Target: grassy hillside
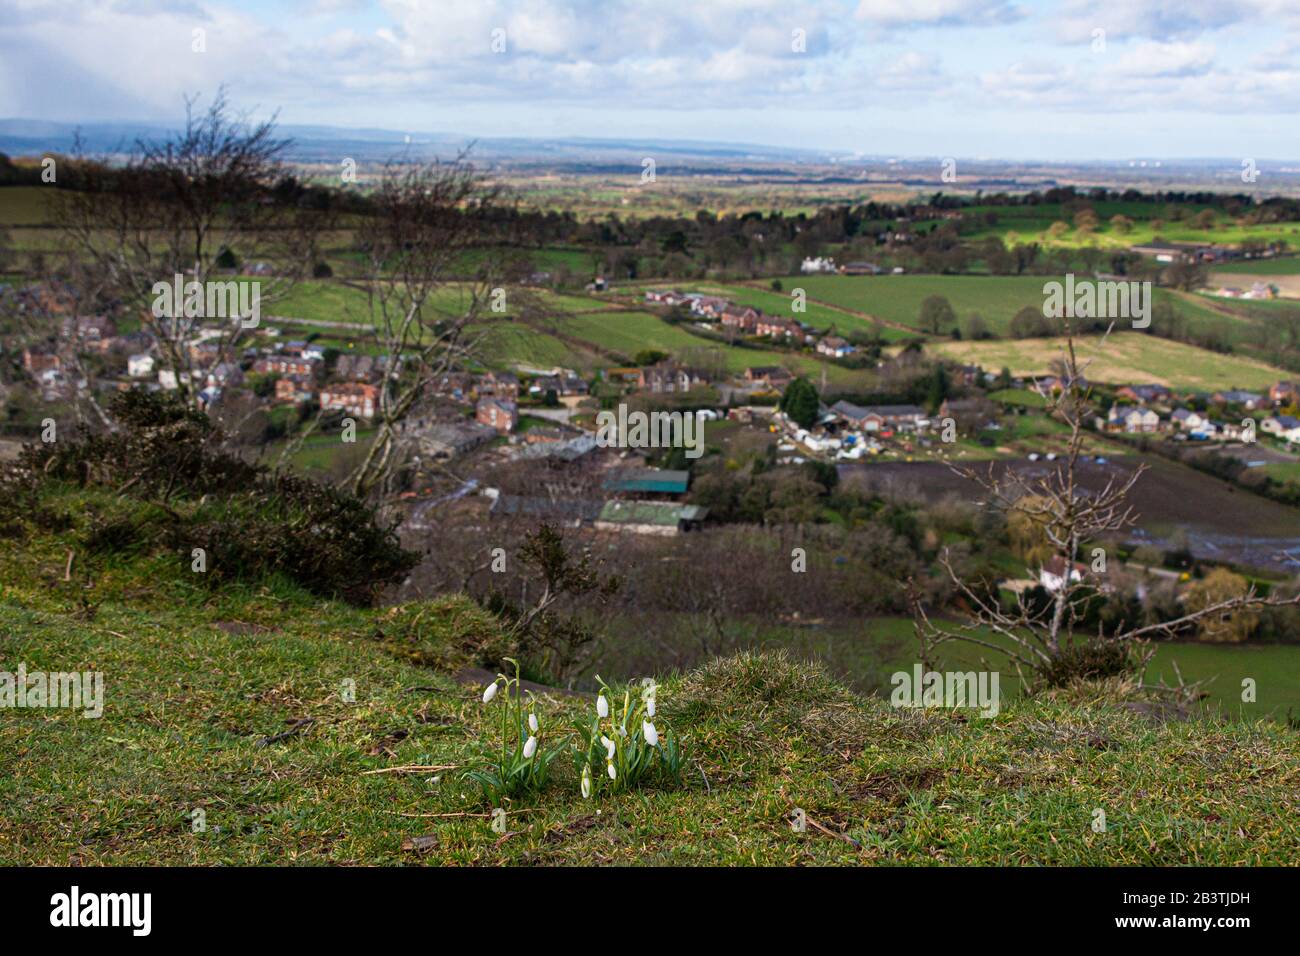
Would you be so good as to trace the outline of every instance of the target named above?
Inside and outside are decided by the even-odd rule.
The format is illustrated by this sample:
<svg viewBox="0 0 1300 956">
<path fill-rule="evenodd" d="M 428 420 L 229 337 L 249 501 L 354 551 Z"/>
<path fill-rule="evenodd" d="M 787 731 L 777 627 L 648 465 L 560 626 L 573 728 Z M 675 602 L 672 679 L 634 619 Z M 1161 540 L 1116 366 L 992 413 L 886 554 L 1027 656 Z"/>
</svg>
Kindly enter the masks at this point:
<svg viewBox="0 0 1300 956">
<path fill-rule="evenodd" d="M 499 640 L 494 619 L 459 597 L 372 611 L 317 598 L 282 580 L 243 581 L 217 590 L 196 584 L 187 564 L 172 557 L 87 550 L 93 510 L 84 495 L 70 489 L 46 495 L 43 506 L 66 515 L 67 529 L 0 540 L 0 611 L 5 669 L 97 670 L 105 674 L 105 712 L 98 721 L 64 710 L 6 710 L 0 723 L 0 863 L 97 864 L 433 863 L 538 864 L 1078 863 L 1083 864 L 1276 863 L 1300 860 L 1300 736 L 1277 723 L 1161 722 L 1088 689 L 1010 704 L 992 721 L 938 710 L 907 710 L 852 695 L 816 669 L 773 655 L 736 657 L 661 681 L 659 723 L 677 735 L 688 759 L 682 782 L 584 802 L 575 769 L 562 758 L 541 795 L 508 806 L 507 836 L 492 831 L 479 793 L 458 778 L 479 743 L 491 740 L 498 711 L 480 701 L 481 686 L 452 679 Z M 536 705 L 547 742 L 560 742 L 571 720 L 590 711 L 589 699 L 543 694 Z M 805 833 L 794 832 L 787 821 L 796 806 L 812 821 Z M 207 832 L 192 833 L 193 810 L 205 810 Z M 1091 829 L 1098 808 L 1107 814 L 1107 833 Z"/>
</svg>

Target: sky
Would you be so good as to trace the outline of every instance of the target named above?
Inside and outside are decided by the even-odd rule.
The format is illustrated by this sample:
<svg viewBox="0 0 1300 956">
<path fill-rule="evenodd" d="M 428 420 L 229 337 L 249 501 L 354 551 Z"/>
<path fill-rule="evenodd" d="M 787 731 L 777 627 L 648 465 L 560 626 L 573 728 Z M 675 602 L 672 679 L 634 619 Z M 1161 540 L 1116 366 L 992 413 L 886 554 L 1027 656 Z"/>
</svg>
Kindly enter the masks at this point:
<svg viewBox="0 0 1300 956">
<path fill-rule="evenodd" d="M 1073 161 L 1096 159 L 1223 157 L 1300 161 L 1300 0 L 591 0 L 0 0 L 0 117 L 70 121 L 175 121 L 188 95 L 210 96 L 223 83 L 233 104 L 257 117 L 278 110 L 281 123 L 495 136 L 685 139 L 801 147 L 882 155 Z"/>
</svg>

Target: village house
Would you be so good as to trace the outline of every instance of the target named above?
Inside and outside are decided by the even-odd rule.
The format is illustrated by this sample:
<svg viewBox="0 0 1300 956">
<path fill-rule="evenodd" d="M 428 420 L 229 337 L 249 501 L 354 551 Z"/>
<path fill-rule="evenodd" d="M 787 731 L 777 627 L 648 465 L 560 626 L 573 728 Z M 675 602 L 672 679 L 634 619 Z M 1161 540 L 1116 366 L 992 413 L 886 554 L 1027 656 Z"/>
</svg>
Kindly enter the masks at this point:
<svg viewBox="0 0 1300 956">
<path fill-rule="evenodd" d="M 1189 432 L 1204 426 L 1208 419 L 1195 411 L 1180 407 L 1172 412 L 1170 418 L 1173 425 L 1182 431 Z"/>
<path fill-rule="evenodd" d="M 505 372 L 489 371 L 477 379 L 476 386 L 476 396 L 480 398 L 489 397 L 504 399 L 510 401 L 517 401 L 520 389 L 520 381 L 513 373 Z"/>
<path fill-rule="evenodd" d="M 321 409 L 325 411 L 334 410 L 342 410 L 355 417 L 370 419 L 374 417 L 378 409 L 379 390 L 377 386 L 366 383 L 349 382 L 331 385 L 321 389 L 319 400 Z"/>
<path fill-rule="evenodd" d="M 281 353 L 267 356 L 256 360 L 252 367 L 252 371 L 257 374 L 294 375 L 301 375 L 308 376 L 313 375 L 316 367 L 314 362 L 301 357 Z"/>
<path fill-rule="evenodd" d="M 837 270 L 833 258 L 828 257 L 824 258 L 820 257 L 806 257 L 802 260 L 800 271 L 804 274 L 833 273 Z"/>
<path fill-rule="evenodd" d="M 704 377 L 687 368 L 669 362 L 639 369 L 636 386 L 639 390 L 659 394 L 681 393 L 708 384 Z"/>
<path fill-rule="evenodd" d="M 1055 555 L 1042 565 L 1039 571 L 1038 578 L 1039 584 L 1050 593 L 1055 593 L 1067 585 L 1067 566 L 1069 567 L 1068 578 L 1068 584 L 1080 583 L 1089 569 L 1086 565 L 1076 562 L 1069 566 L 1061 555 Z"/>
<path fill-rule="evenodd" d="M 1260 425 L 1260 430 L 1265 433 L 1273 435 L 1290 443 L 1300 442 L 1300 420 L 1292 416 L 1282 415 L 1265 418 Z"/>
<path fill-rule="evenodd" d="M 518 415 L 517 406 L 514 402 L 503 399 L 491 398 L 481 398 L 476 405 L 476 421 L 493 428 L 500 434 L 508 434 L 514 431 L 518 423 Z"/>
<path fill-rule="evenodd" d="M 549 392 L 553 391 L 557 397 L 578 397 L 587 395 L 590 390 L 589 384 L 584 380 L 572 372 L 565 372 L 561 374 L 541 376 L 534 379 L 528 390 L 529 394 L 535 396 L 544 396 Z"/>
<path fill-rule="evenodd" d="M 1107 417 L 1107 426 L 1113 430 L 1121 430 L 1128 433 L 1152 433 L 1158 431 L 1160 422 L 1159 415 L 1152 409 L 1135 406 L 1113 405 L 1109 411 Z"/>
<path fill-rule="evenodd" d="M 222 362 L 213 366 L 207 373 L 204 384 L 210 387 L 218 387 L 237 386 L 243 383 L 244 379 L 243 371 L 237 364 L 229 362 Z"/>
<path fill-rule="evenodd" d="M 985 373 L 980 365 L 960 365 L 955 368 L 954 377 L 958 383 L 967 388 L 981 387 L 984 385 Z"/>
<path fill-rule="evenodd" d="M 1046 375 L 1033 379 L 1033 388 L 1043 395 L 1050 395 L 1067 391 L 1071 385 L 1071 379 L 1054 375 Z M 1074 382 L 1080 391 L 1087 391 L 1090 382 L 1081 373 Z"/>
<path fill-rule="evenodd" d="M 129 356 L 127 365 L 128 375 L 133 378 L 147 378 L 153 375 L 155 364 L 155 358 L 146 352 Z"/>
<path fill-rule="evenodd" d="M 782 391 L 794 380 L 793 374 L 782 367 L 748 367 L 744 373 L 744 380 L 747 385 L 768 390 Z"/>
<path fill-rule="evenodd" d="M 197 368 L 207 368 L 217 363 L 222 358 L 222 349 L 219 343 L 206 341 L 189 342 L 188 349 L 190 360 Z"/>
<path fill-rule="evenodd" d="M 774 338 L 792 338 L 802 342 L 804 335 L 802 327 L 795 321 L 787 318 L 763 314 L 758 318 L 754 327 L 754 334 Z"/>
<path fill-rule="evenodd" d="M 1288 405 L 1300 401 L 1300 384 L 1293 381 L 1281 381 L 1270 387 L 1268 399 L 1276 406 Z"/>
<path fill-rule="evenodd" d="M 1254 410 L 1261 407 L 1265 400 L 1262 394 L 1239 390 L 1229 390 L 1214 393 L 1210 398 L 1213 403 L 1223 405 L 1238 405 L 1247 410 Z"/>
<path fill-rule="evenodd" d="M 334 376 L 340 380 L 367 381 L 372 378 L 377 368 L 376 360 L 373 356 L 365 354 L 345 355 L 339 356 L 335 362 L 333 372 Z"/>
<path fill-rule="evenodd" d="M 730 303 L 724 298 L 713 296 L 700 296 L 692 298 L 691 305 L 692 313 L 705 318 L 719 318 Z"/>
<path fill-rule="evenodd" d="M 645 298 L 647 302 L 671 306 L 686 304 L 691 301 L 690 297 L 674 290 L 660 290 L 652 289 L 645 292 Z"/>
<path fill-rule="evenodd" d="M 822 354 L 836 358 L 843 358 L 849 356 L 855 351 L 854 347 L 844 339 L 837 336 L 826 336 L 816 345 L 816 351 Z"/>
<path fill-rule="evenodd" d="M 116 332 L 116 325 L 110 317 L 101 315 L 84 315 L 66 319 L 62 324 L 61 330 L 63 338 L 74 338 L 83 343 L 105 340 L 113 336 Z"/>
<path fill-rule="evenodd" d="M 1140 405 L 1155 404 L 1167 402 L 1171 397 L 1171 391 L 1164 386 L 1156 384 L 1137 384 L 1123 386 L 1116 391 L 1118 397 Z"/>
<path fill-rule="evenodd" d="M 923 408 L 913 405 L 859 406 L 846 401 L 838 401 L 831 407 L 831 411 L 849 425 L 867 432 L 884 432 L 893 429 L 922 431 L 929 425 Z"/>
<path fill-rule="evenodd" d="M 724 326 L 736 329 L 748 334 L 755 331 L 763 317 L 759 311 L 750 307 L 729 304 L 722 309 L 721 316 L 721 321 Z"/>
<path fill-rule="evenodd" d="M 55 352 L 47 350 L 28 347 L 22 351 L 22 361 L 24 370 L 38 377 L 43 373 L 53 371 L 58 372 L 61 368 L 61 359 Z"/>
<path fill-rule="evenodd" d="M 275 401 L 280 402 L 289 402 L 297 404 L 305 404 L 313 400 L 315 396 L 312 380 L 306 376 L 297 375 L 283 377 L 276 380 L 275 387 Z"/>
</svg>

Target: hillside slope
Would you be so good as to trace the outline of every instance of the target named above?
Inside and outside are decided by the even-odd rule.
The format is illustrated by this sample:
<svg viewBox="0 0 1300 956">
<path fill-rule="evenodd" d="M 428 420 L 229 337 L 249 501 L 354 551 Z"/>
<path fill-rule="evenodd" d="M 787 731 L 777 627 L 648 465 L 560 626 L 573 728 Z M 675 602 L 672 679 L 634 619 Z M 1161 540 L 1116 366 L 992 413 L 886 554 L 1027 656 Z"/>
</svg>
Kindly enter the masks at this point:
<svg viewBox="0 0 1300 956">
<path fill-rule="evenodd" d="M 450 675 L 493 647 L 496 621 L 463 598 L 372 611 L 321 599 L 283 581 L 204 588 L 173 556 L 97 558 L 82 545 L 86 529 L 70 497 L 68 530 L 0 539 L 0 670 L 98 670 L 105 678 L 105 715 L 90 720 L 68 710 L 0 709 L 0 864 L 666 864 L 1077 863 L 1081 864 L 1296 863 L 1300 857 L 1300 735 L 1274 723 L 1161 722 L 1082 692 L 1012 705 L 990 721 L 942 711 L 895 710 L 882 700 L 855 698 L 815 668 L 775 656 L 739 656 L 661 683 L 659 721 L 679 737 L 688 759 L 682 786 L 584 802 L 572 762 L 559 759 L 551 786 L 533 802 L 508 807 L 508 837 L 492 831 L 481 796 L 458 776 L 477 742 L 490 738 L 495 711 L 480 701 L 481 687 L 458 684 Z M 546 696 L 537 709 L 552 741 L 591 704 L 583 698 Z M 788 818 L 796 806 L 807 812 L 808 830 L 795 833 Z M 206 833 L 191 829 L 194 809 L 206 813 Z M 1105 812 L 1107 832 L 1093 832 L 1097 809 Z M 355 704 L 344 701 L 346 681 L 355 682 Z M 446 769 L 380 773 L 408 765 Z"/>
</svg>

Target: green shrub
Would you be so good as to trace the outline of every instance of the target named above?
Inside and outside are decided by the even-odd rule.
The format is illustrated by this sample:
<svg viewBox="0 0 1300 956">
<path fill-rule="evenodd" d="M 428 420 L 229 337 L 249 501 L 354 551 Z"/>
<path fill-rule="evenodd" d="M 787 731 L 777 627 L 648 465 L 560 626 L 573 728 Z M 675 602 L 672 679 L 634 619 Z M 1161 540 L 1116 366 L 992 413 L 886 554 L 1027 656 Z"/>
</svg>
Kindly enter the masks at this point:
<svg viewBox="0 0 1300 956">
<path fill-rule="evenodd" d="M 1132 675 L 1137 669 L 1140 662 L 1135 648 L 1129 643 L 1096 640 L 1064 646 L 1049 662 L 1038 669 L 1037 675 L 1047 687 L 1064 687 L 1077 680 L 1095 680 Z"/>
<path fill-rule="evenodd" d="M 133 390 L 117 394 L 109 409 L 119 426 L 112 432 L 92 433 L 83 429 L 70 440 L 28 446 L 0 481 L 22 511 L 12 516 L 6 508 L 0 520 L 28 515 L 46 526 L 59 523 L 60 516 L 41 510 L 40 495 L 52 482 L 74 482 L 83 487 L 100 487 L 156 505 L 162 519 L 139 524 L 130 517 L 92 518 L 82 541 L 92 552 L 107 553 L 142 546 L 171 548 L 188 563 L 195 548 L 205 551 L 205 580 L 212 584 L 282 574 L 316 594 L 365 605 L 419 562 L 419 554 L 402 549 L 393 528 L 379 525 L 374 508 L 346 492 L 290 474 L 268 471 L 221 449 L 222 434 L 206 416 L 170 396 Z"/>
</svg>

